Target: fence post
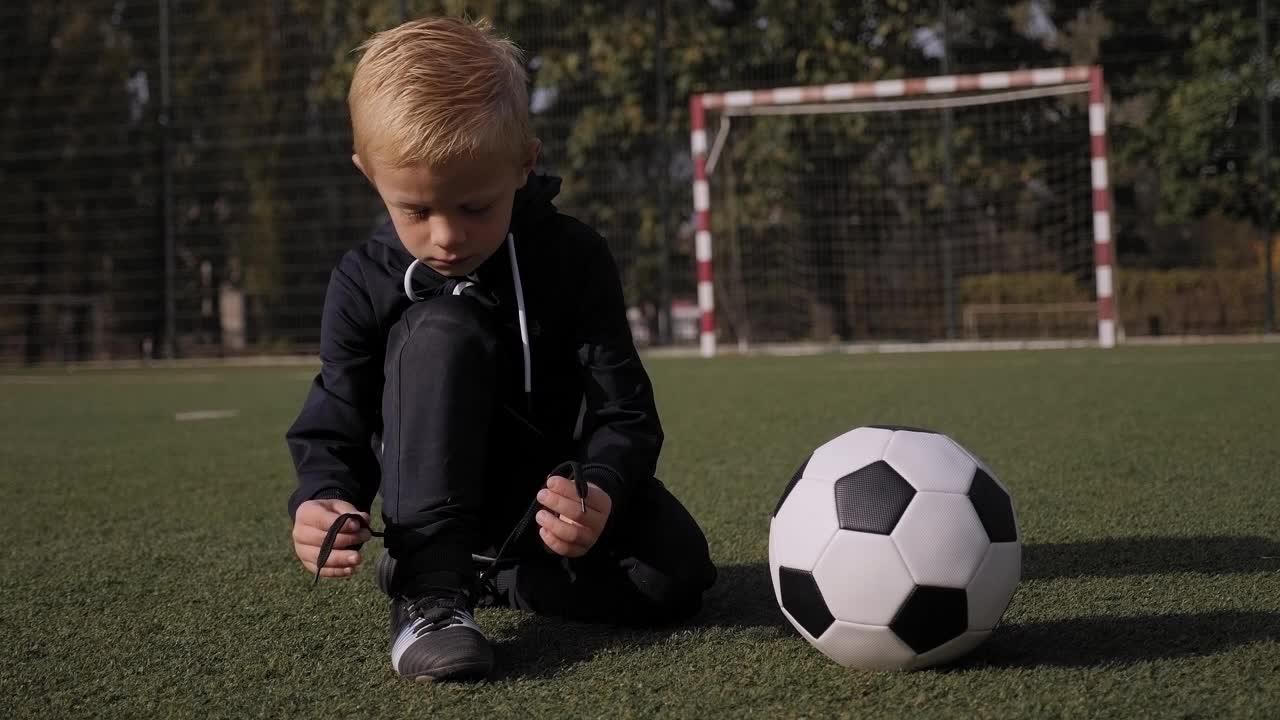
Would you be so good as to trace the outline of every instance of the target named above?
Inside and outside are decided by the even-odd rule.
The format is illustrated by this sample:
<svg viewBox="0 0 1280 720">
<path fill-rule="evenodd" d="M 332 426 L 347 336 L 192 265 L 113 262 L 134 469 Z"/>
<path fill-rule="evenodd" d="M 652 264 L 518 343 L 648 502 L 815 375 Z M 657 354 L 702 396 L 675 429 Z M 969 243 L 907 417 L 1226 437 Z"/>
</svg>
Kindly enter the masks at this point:
<svg viewBox="0 0 1280 720">
<path fill-rule="evenodd" d="M 941 235 L 941 260 L 943 280 L 946 338 L 950 340 L 957 338 L 957 297 L 953 258 L 953 243 L 952 234 L 954 230 L 953 207 L 953 111 L 949 107 L 942 110 L 943 175 L 943 225 Z M 939 6 L 943 50 L 941 60 L 941 71 L 944 76 L 951 74 L 950 61 L 949 7 L 947 0 L 941 0 Z"/>
<path fill-rule="evenodd" d="M 173 215 L 173 188 L 171 138 L 172 114 L 172 93 L 170 33 L 170 0 L 159 0 L 159 16 L 158 20 L 159 46 L 160 102 L 157 122 L 159 137 L 159 156 L 161 175 L 160 219 L 164 251 L 163 314 L 163 332 L 161 344 L 161 352 L 165 358 L 174 358 L 176 354 L 176 318 L 175 273 L 176 254 Z"/>
<path fill-rule="evenodd" d="M 1260 43 L 1261 47 L 1260 60 L 1262 65 L 1260 99 L 1260 108 L 1262 168 L 1262 193 L 1261 222 L 1264 241 L 1265 289 L 1265 317 L 1264 330 L 1268 333 L 1276 332 L 1275 306 L 1274 245 L 1272 222 L 1273 207 L 1271 202 L 1272 192 L 1270 167 L 1272 160 L 1270 141 L 1270 107 L 1269 96 L 1272 64 L 1268 39 L 1268 16 L 1266 0 L 1259 0 Z"/>
<path fill-rule="evenodd" d="M 669 192 L 670 154 L 667 132 L 668 119 L 667 94 L 665 79 L 665 26 L 666 0 L 658 0 L 656 7 L 654 53 L 654 71 L 656 115 L 657 193 L 658 213 L 655 225 L 657 251 L 659 256 L 658 343 L 664 345 L 672 342 L 671 309 L 670 245 L 668 234 L 668 217 L 670 210 Z"/>
</svg>

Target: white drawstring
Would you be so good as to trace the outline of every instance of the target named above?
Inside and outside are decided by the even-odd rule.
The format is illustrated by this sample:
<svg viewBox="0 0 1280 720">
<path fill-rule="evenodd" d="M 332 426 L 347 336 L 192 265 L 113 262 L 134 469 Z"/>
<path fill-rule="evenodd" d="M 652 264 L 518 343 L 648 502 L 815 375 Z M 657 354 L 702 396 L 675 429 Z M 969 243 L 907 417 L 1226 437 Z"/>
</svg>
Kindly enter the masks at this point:
<svg viewBox="0 0 1280 720">
<path fill-rule="evenodd" d="M 417 302 L 419 299 L 413 291 L 411 283 L 413 273 L 416 267 L 421 261 L 415 258 L 408 267 L 405 273 L 403 282 L 404 292 L 411 301 Z"/>
<path fill-rule="evenodd" d="M 508 233 L 507 239 L 513 280 L 516 292 L 518 309 L 518 320 L 520 329 L 524 361 L 524 387 L 526 395 L 532 393 L 532 384 L 531 349 L 525 302 L 515 246 L 514 234 Z"/>
<path fill-rule="evenodd" d="M 524 295 L 515 247 L 514 235 L 508 232 L 507 239 L 513 281 L 516 293 L 518 318 L 522 345 L 524 365 L 524 389 L 526 394 L 532 394 L 532 372 L 531 349 Z M 405 294 L 412 301 L 417 302 L 419 299 L 412 289 L 412 275 L 420 260 L 415 258 L 406 269 L 403 284 Z M 453 289 L 453 295 L 461 295 L 464 290 L 476 283 L 470 282 L 459 282 Z"/>
</svg>

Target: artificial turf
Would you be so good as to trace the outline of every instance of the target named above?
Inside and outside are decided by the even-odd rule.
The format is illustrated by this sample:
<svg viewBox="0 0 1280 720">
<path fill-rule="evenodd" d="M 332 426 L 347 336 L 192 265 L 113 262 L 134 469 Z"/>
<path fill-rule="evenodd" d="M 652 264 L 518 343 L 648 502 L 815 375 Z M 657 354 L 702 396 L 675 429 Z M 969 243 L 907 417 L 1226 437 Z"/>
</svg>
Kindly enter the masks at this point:
<svg viewBox="0 0 1280 720">
<path fill-rule="evenodd" d="M 702 614 L 688 626 L 646 632 L 585 625 L 502 610 L 481 611 L 479 620 L 496 644 L 500 668 L 485 684 L 421 686 L 396 678 L 389 665 L 386 608 L 367 573 L 313 588 L 291 553 L 284 504 L 293 482 L 282 434 L 297 411 L 313 370 L 301 368 L 9 372 L 0 376 L 0 485 L 5 507 L 0 585 L 0 716 L 14 718 L 133 717 L 858 717 L 1280 717 L 1280 345 L 695 360 L 649 359 L 668 439 L 658 473 L 703 523 L 721 574 Z M 951 667 L 903 674 L 857 673 L 830 663 L 787 625 L 773 600 L 766 563 L 769 512 L 794 468 L 814 446 L 854 426 L 873 423 L 917 425 L 943 430 L 985 458 L 1013 492 L 1024 540 L 1024 579 L 1001 626 L 987 644 Z M 178 423 L 176 412 L 235 409 L 235 417 Z"/>
</svg>

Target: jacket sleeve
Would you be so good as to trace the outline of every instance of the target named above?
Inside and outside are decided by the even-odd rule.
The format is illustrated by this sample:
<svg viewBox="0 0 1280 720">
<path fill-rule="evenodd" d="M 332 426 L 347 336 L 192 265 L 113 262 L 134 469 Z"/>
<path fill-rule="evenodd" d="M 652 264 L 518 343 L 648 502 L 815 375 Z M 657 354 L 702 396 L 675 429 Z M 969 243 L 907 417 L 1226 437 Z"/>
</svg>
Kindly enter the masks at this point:
<svg viewBox="0 0 1280 720">
<path fill-rule="evenodd" d="M 375 435 L 381 431 L 380 413 L 383 378 L 382 358 L 385 351 L 381 344 L 377 321 L 367 292 L 355 278 L 362 277 L 359 267 L 347 257 L 331 274 L 324 305 L 321 330 L 321 370 L 313 382 L 298 417 L 286 433 L 286 440 L 297 474 L 298 485 L 287 503 L 291 518 L 303 501 L 319 498 L 345 499 L 367 512 L 380 484 L 380 464 L 373 448 Z"/>
<path fill-rule="evenodd" d="M 628 322 L 619 274 L 614 260 L 603 240 L 597 237 L 587 255 L 579 317 L 579 358 L 585 373 L 585 409 L 580 457 L 585 477 L 609 493 L 615 511 L 626 502 L 632 488 L 653 478 L 664 437 L 655 404 L 653 388 L 635 347 Z"/>
</svg>

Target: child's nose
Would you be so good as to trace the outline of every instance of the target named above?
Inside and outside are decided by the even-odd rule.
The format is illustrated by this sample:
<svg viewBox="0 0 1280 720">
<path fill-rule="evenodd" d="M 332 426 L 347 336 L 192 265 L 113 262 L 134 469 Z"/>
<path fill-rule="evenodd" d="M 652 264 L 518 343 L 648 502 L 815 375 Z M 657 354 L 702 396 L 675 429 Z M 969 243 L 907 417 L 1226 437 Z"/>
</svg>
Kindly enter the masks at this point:
<svg viewBox="0 0 1280 720">
<path fill-rule="evenodd" d="M 431 239 L 436 246 L 447 251 L 451 251 L 461 247 L 465 244 L 466 234 L 460 225 L 445 218 L 439 218 L 431 229 Z"/>
</svg>

